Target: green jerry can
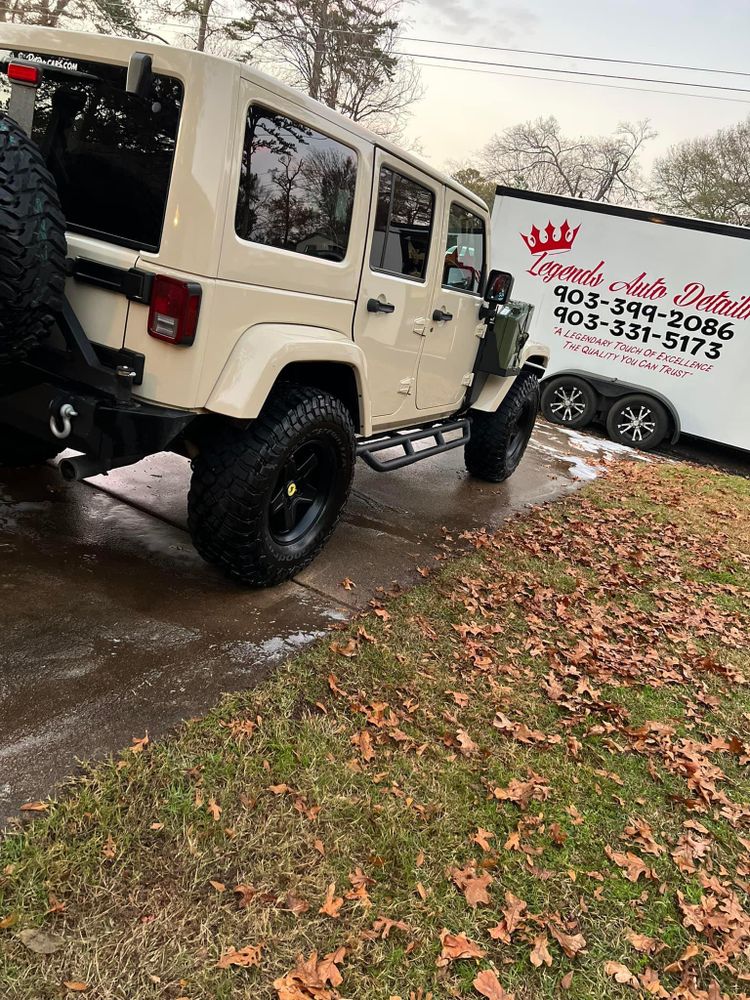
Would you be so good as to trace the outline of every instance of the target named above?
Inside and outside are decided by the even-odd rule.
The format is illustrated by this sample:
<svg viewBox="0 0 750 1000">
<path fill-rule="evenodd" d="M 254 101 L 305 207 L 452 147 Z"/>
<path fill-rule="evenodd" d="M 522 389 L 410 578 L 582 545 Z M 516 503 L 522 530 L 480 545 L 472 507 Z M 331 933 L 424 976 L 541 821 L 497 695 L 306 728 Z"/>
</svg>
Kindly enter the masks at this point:
<svg viewBox="0 0 750 1000">
<path fill-rule="evenodd" d="M 534 307 L 528 303 L 517 301 L 510 301 L 494 311 L 494 316 L 488 317 L 485 335 L 482 339 L 475 366 L 475 371 L 502 376 L 514 376 L 519 373 L 521 351 L 529 336 L 528 330 Z"/>
</svg>

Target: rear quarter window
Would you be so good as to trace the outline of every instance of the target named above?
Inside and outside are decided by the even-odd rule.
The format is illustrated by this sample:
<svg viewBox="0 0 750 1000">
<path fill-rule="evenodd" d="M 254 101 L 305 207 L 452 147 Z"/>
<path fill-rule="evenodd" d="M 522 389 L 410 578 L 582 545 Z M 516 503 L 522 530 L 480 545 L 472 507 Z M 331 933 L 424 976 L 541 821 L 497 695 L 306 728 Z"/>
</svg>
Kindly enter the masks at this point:
<svg viewBox="0 0 750 1000">
<path fill-rule="evenodd" d="M 125 92 L 126 68 L 35 53 L 0 51 L 0 108 L 7 110 L 10 94 L 6 65 L 13 58 L 37 61 L 43 66 L 44 76 L 37 97 L 32 135 L 54 176 L 69 229 L 123 245 L 155 251 L 160 245 L 183 98 L 183 85 L 175 78 L 154 74 L 151 95 L 143 100 Z"/>
<path fill-rule="evenodd" d="M 296 120 L 258 105 L 251 105 L 247 113 L 235 223 L 236 232 L 241 239 L 333 262 L 343 262 L 347 252 L 353 212 L 357 169 L 357 153 L 350 147 Z"/>
</svg>

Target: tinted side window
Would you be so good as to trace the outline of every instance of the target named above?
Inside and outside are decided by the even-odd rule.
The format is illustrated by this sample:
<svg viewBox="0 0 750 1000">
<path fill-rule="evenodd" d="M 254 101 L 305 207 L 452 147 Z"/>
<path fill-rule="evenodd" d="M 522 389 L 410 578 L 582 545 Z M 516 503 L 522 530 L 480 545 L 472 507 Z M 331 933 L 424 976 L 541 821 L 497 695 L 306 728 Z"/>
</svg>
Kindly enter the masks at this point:
<svg viewBox="0 0 750 1000">
<path fill-rule="evenodd" d="M 444 267 L 443 286 L 471 292 L 478 292 L 481 287 L 484 268 L 485 238 L 485 225 L 482 219 L 461 206 L 452 203 L 449 213 L 448 231 Z"/>
<path fill-rule="evenodd" d="M 372 268 L 419 280 L 423 279 L 426 273 L 434 206 L 434 196 L 427 188 L 383 166 L 380 171 L 378 195 L 370 262 Z"/>
<path fill-rule="evenodd" d="M 356 153 L 348 147 L 294 120 L 258 106 L 251 106 L 248 112 L 235 223 L 237 234 L 243 239 L 331 261 L 342 261 L 346 255 L 353 210 L 357 162 Z"/>
</svg>

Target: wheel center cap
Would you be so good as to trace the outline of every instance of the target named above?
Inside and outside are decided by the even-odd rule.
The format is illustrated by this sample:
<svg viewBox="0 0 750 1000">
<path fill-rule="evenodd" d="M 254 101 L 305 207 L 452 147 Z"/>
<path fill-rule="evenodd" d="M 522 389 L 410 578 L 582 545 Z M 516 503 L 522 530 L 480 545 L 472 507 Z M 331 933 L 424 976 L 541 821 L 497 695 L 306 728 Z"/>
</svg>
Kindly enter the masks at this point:
<svg viewBox="0 0 750 1000">
<path fill-rule="evenodd" d="M 289 498 L 293 497 L 297 491 L 297 486 L 294 481 L 290 481 L 287 486 L 287 494 Z"/>
</svg>

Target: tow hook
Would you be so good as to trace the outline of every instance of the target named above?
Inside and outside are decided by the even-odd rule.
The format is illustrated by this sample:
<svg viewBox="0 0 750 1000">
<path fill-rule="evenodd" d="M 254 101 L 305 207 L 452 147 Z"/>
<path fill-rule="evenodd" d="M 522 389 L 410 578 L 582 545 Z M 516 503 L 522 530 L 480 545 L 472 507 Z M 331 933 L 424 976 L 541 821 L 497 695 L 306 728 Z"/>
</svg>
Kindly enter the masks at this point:
<svg viewBox="0 0 750 1000">
<path fill-rule="evenodd" d="M 57 439 L 64 440 L 70 436 L 72 429 L 72 419 L 79 415 L 71 403 L 66 403 L 60 406 L 57 416 L 54 412 L 50 417 L 50 431 Z M 59 419 L 61 426 L 57 424 Z"/>
</svg>

